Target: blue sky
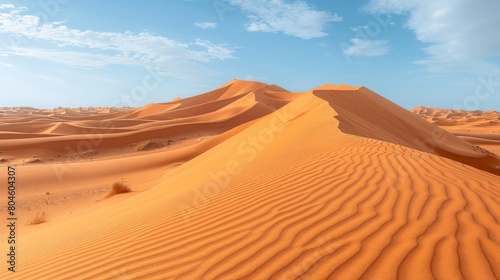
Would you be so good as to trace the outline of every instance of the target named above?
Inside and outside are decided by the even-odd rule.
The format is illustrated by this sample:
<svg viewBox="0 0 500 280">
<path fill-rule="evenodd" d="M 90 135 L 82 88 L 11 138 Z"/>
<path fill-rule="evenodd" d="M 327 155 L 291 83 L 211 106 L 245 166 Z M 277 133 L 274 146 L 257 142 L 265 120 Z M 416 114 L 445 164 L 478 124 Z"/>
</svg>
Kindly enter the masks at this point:
<svg viewBox="0 0 500 280">
<path fill-rule="evenodd" d="M 0 106 L 31 106 L 39 108 L 93 106 L 141 106 L 151 102 L 166 102 L 177 97 L 186 97 L 212 90 L 234 78 L 260 81 L 279 85 L 292 91 L 302 91 L 328 83 L 339 84 L 364 85 L 409 110 L 419 105 L 460 109 L 500 109 L 500 16 L 500 1 L 494 0 L 419 0 L 336 0 L 332 1 L 258 0 L 212 0 L 126 1 L 26 0 L 0 2 Z"/>
</svg>

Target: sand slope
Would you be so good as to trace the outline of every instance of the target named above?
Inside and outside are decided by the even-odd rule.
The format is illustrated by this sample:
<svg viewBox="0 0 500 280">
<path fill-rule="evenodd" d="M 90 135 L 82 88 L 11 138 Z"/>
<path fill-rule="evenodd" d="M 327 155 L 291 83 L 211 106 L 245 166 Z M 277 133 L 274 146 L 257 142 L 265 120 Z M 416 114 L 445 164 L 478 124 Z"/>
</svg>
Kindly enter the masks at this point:
<svg viewBox="0 0 500 280">
<path fill-rule="evenodd" d="M 100 158 L 134 153 L 141 146 L 153 141 L 152 147 L 157 148 L 182 147 L 205 140 L 266 115 L 272 112 L 293 100 L 296 96 L 283 89 L 273 85 L 267 85 L 257 82 L 232 81 L 219 89 L 197 96 L 161 104 L 150 104 L 144 107 L 135 109 L 125 108 L 118 112 L 102 115 L 100 110 L 96 109 L 80 114 L 49 114 L 44 111 L 33 109 L 4 110 L 8 113 L 0 121 L 0 157 L 12 164 L 25 164 L 32 156 L 45 163 L 62 163 L 63 159 Z M 61 109 L 53 109 L 60 113 Z"/>
<path fill-rule="evenodd" d="M 144 115 L 150 117 L 189 107 L 203 108 L 189 116 L 197 119 L 188 130 L 206 129 L 203 115 L 221 119 L 216 123 L 227 126 L 208 141 L 187 144 L 172 151 L 155 150 L 151 153 L 128 152 L 138 158 L 131 168 L 129 159 L 118 157 L 80 164 L 70 175 L 74 183 L 94 171 L 96 183 L 108 173 L 98 171 L 106 167 L 109 172 L 137 173 L 134 183 L 141 184 L 140 178 L 155 177 L 144 190 L 122 199 L 116 197 L 75 217 L 56 220 L 26 232 L 20 240 L 20 265 L 15 275 L 0 269 L 0 279 L 354 279 L 499 279 L 500 273 L 500 177 L 494 174 L 500 166 L 500 160 L 482 150 L 475 149 L 459 138 L 439 129 L 440 138 L 448 140 L 429 144 L 435 127 L 365 88 L 328 85 L 294 96 L 271 85 L 268 93 L 264 85 L 234 80 L 229 85 L 238 84 L 233 90 L 227 90 L 228 84 L 199 99 L 194 98 L 173 109 L 169 106 Z M 20 174 L 27 176 L 47 165 L 19 166 Z M 231 107 L 216 102 L 233 98 Z M 128 139 L 127 133 L 109 133 L 119 138 Z M 239 119 L 242 109 L 254 116 Z M 182 160 L 173 160 L 175 152 L 179 158 L 187 153 L 192 155 Z M 413 139 L 418 139 L 428 145 L 414 144 Z M 170 120 L 160 121 L 168 129 Z M 183 163 L 172 169 L 173 162 Z M 488 159 L 481 166 L 478 159 Z"/>
<path fill-rule="evenodd" d="M 484 170 L 500 176 L 500 158 L 449 133 L 416 117 L 411 113 L 367 89 L 363 87 L 355 91 L 315 89 L 314 93 L 323 99 L 328 100 L 331 105 L 339 114 L 340 123 L 339 128 L 344 132 L 370 138 L 377 139 L 440 155 Z"/>
<path fill-rule="evenodd" d="M 411 111 L 429 122 L 446 130 L 470 143 L 481 147 L 498 155 L 500 155 L 500 113 L 492 110 L 486 111 L 481 111 L 479 110 L 473 111 L 442 109 L 420 106 L 411 110 Z"/>
</svg>

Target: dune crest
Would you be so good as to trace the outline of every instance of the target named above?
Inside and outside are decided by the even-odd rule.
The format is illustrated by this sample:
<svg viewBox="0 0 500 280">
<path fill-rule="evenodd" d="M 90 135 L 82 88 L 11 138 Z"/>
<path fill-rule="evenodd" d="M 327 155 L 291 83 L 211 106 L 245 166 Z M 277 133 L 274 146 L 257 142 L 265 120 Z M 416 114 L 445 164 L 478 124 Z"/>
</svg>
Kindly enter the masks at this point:
<svg viewBox="0 0 500 280">
<path fill-rule="evenodd" d="M 335 85 L 331 84 L 326 84 L 324 85 L 313 89 L 316 90 L 344 90 L 351 91 L 358 90 L 362 87 L 356 86 L 352 86 L 344 84 Z"/>
</svg>

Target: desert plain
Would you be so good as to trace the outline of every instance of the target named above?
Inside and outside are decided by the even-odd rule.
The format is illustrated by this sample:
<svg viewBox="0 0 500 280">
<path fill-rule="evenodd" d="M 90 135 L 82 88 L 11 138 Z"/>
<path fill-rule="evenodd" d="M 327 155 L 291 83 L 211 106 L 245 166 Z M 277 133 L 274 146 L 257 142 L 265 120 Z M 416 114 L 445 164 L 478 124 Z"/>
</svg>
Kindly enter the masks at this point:
<svg viewBox="0 0 500 280">
<path fill-rule="evenodd" d="M 135 108 L 71 108 L 37 109 L 26 107 L 0 108 L 0 178 L 5 186 L 8 166 L 16 167 L 17 264 L 15 274 L 7 270 L 7 232 L 4 224 L 0 232 L 0 251 L 4 257 L 0 279 L 500 279 L 500 113 L 493 111 L 471 111 L 418 107 L 409 112 L 367 88 L 344 85 L 324 85 L 305 92 L 290 92 L 280 86 L 251 81 L 233 80 L 212 91 L 192 97 Z M 7 189 L 0 196 L 0 223 L 7 223 Z M 126 184 L 131 191 L 107 197 L 114 183 Z"/>
</svg>

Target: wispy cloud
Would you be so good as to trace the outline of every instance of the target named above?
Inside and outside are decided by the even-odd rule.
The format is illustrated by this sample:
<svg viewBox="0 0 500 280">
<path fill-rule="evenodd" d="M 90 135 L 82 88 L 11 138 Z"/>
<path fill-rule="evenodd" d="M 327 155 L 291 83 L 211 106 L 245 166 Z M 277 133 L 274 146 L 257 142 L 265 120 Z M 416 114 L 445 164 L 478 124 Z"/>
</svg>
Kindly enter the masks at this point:
<svg viewBox="0 0 500 280">
<path fill-rule="evenodd" d="M 329 35 L 324 31 L 328 23 L 341 21 L 342 17 L 338 16 L 337 14 L 326 11 L 320 11 L 316 10 L 305 2 L 301 1 L 288 2 L 283 0 L 275 0 L 271 1 L 263 0 L 228 0 L 230 4 L 239 8 L 248 15 L 250 22 L 247 27 L 247 30 L 253 32 L 270 32 L 277 33 L 279 32 L 304 39 L 318 38 Z"/>
<path fill-rule="evenodd" d="M 58 77 L 55 77 L 41 74 L 37 76 L 40 78 L 48 81 L 55 82 L 62 84 L 63 84 L 67 83 L 62 79 Z"/>
<path fill-rule="evenodd" d="M 362 25 L 364 26 L 351 27 L 350 29 L 355 32 L 357 32 L 361 30 L 367 30 L 369 29 L 368 25 Z"/>
<path fill-rule="evenodd" d="M 12 4 L 0 4 L 0 10 L 7 9 L 13 9 L 16 7 Z"/>
<path fill-rule="evenodd" d="M 0 66 L 1 65 L 5 67 L 13 67 L 13 65 L 8 63 L 0 62 Z"/>
<path fill-rule="evenodd" d="M 458 71 L 483 72 L 500 71 L 500 67 L 488 61 L 488 57 L 500 56 L 500 36 L 496 36 L 495 26 L 500 26 L 500 18 L 497 13 L 500 9 L 500 1 L 485 0 L 469 1 L 457 1 L 453 0 L 431 1 L 409 0 L 404 1 L 392 0 L 371 0 L 366 8 L 371 13 L 386 13 L 409 14 L 406 27 L 414 31 L 419 41 L 429 44 L 424 50 L 430 57 L 415 63 L 427 66 L 427 70 L 434 72 L 453 72 Z"/>
<path fill-rule="evenodd" d="M 160 36 L 145 32 L 137 33 L 126 32 L 120 33 L 73 29 L 60 23 L 48 23 L 42 24 L 40 19 L 37 15 L 23 14 L 24 9 L 11 6 L 7 6 L 4 12 L 0 12 L 0 32 L 29 39 L 40 40 L 53 43 L 53 48 L 45 49 L 17 46 L 5 50 L 2 54 L 25 56 L 54 61 L 77 67 L 94 68 L 101 68 L 111 64 L 150 66 L 158 67 L 175 77 L 177 72 L 186 74 L 186 69 L 178 69 L 179 67 L 204 69 L 200 63 L 210 62 L 214 60 L 223 60 L 232 58 L 233 50 L 224 44 L 218 44 L 199 39 L 189 43 L 182 43 Z"/>
<path fill-rule="evenodd" d="M 131 65 L 140 65 L 140 63 L 133 58 L 116 56 L 116 57 L 104 54 L 79 52 L 75 51 L 53 50 L 32 48 L 12 47 L 9 52 L 14 55 L 34 58 L 56 62 L 79 68 L 103 68 L 108 65 L 112 64 Z"/>
<path fill-rule="evenodd" d="M 217 23 L 211 22 L 197 22 L 195 23 L 194 24 L 194 25 L 203 29 L 208 29 L 215 28 L 217 27 Z"/>
<path fill-rule="evenodd" d="M 354 38 L 350 40 L 352 44 L 351 46 L 344 49 L 344 54 L 348 56 L 357 56 L 368 57 L 379 56 L 387 54 L 390 50 L 389 46 L 389 42 L 385 40 L 365 40 L 358 38 Z"/>
<path fill-rule="evenodd" d="M 119 80 L 114 79 L 110 78 L 102 77 L 104 76 L 90 75 L 83 75 L 83 77 L 88 78 L 93 80 L 98 81 L 109 83 L 119 83 Z"/>
</svg>

